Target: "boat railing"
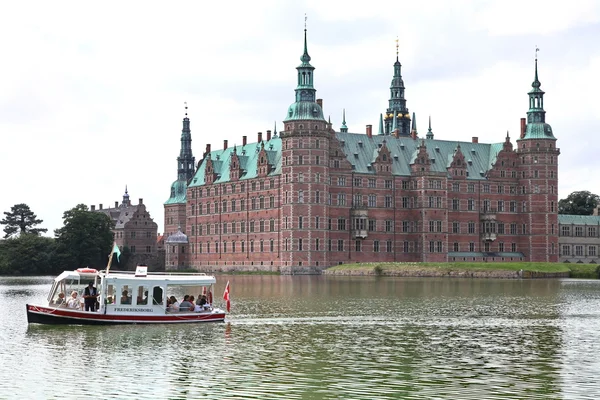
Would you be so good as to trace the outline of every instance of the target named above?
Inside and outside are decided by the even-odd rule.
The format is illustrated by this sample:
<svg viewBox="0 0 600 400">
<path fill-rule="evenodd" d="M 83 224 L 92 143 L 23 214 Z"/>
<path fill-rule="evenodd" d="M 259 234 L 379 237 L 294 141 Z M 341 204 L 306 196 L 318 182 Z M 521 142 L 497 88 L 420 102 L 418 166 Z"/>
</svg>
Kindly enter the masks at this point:
<svg viewBox="0 0 600 400">
<path fill-rule="evenodd" d="M 162 271 L 155 272 L 147 272 L 146 275 L 157 275 L 180 276 L 189 276 L 194 275 L 209 276 L 205 273 L 199 272 L 182 272 Z M 113 274 L 118 274 L 135 275 L 136 271 L 124 271 L 110 270 L 108 275 Z M 107 270 L 102 270 L 98 272 L 105 275 Z"/>
</svg>

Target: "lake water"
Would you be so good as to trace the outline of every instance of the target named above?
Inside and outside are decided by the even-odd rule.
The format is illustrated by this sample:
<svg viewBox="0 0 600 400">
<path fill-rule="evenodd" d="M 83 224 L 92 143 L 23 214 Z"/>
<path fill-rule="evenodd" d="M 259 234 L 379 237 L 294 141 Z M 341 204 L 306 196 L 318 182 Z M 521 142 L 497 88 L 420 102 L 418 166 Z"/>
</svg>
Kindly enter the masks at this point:
<svg viewBox="0 0 600 400">
<path fill-rule="evenodd" d="M 80 399 L 84 398 L 145 399 L 394 399 L 595 399 L 600 397 L 600 281 L 570 280 L 495 280 L 301 276 L 217 276 L 219 295 L 228 279 L 231 283 L 232 310 L 225 323 L 149 326 L 27 326 L 24 303 L 45 301 L 52 278 L 0 278 L 0 398 Z"/>
</svg>

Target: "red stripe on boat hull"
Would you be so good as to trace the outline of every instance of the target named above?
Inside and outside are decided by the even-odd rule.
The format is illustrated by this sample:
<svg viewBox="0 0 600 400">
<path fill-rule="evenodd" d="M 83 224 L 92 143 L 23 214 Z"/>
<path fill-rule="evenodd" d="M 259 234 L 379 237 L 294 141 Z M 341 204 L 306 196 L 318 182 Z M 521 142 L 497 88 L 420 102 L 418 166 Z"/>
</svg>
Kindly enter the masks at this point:
<svg viewBox="0 0 600 400">
<path fill-rule="evenodd" d="M 162 323 L 166 324 L 179 323 L 223 322 L 225 318 L 225 313 L 191 313 L 156 315 L 115 315 L 55 308 L 51 308 L 32 305 L 26 305 L 28 323 L 53 324 L 105 325 L 110 324 L 151 324 Z"/>
</svg>

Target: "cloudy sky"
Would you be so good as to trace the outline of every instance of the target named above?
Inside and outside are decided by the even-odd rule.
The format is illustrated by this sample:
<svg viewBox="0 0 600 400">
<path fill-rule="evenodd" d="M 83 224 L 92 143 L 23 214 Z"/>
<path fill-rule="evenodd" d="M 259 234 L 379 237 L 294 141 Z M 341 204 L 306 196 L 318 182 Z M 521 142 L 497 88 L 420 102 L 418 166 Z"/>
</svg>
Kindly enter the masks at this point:
<svg viewBox="0 0 600 400">
<path fill-rule="evenodd" d="M 226 138 L 232 146 L 245 135 L 255 142 L 257 132 L 280 127 L 293 96 L 303 43 L 304 13 L 308 15 L 308 37 L 318 97 L 323 98 L 325 114 L 338 130 L 344 107 L 350 132 L 364 132 L 366 123 L 377 127 L 379 114 L 386 109 L 398 36 L 408 109 L 416 114 L 420 134 L 424 136 L 430 114 L 435 138 L 470 141 L 474 135 L 482 142 L 502 142 L 508 129 L 514 142 L 519 133 L 519 119 L 525 116 L 533 74 L 535 46 L 539 47 L 539 78 L 546 93 L 544 107 L 561 149 L 559 197 L 564 198 L 574 190 L 588 190 L 600 194 L 599 155 L 600 114 L 596 97 L 600 92 L 600 2 L 592 0 L 552 1 L 378 1 L 359 2 L 312 0 L 288 2 L 263 0 L 216 2 L 88 2 L 44 1 L 4 2 L 0 20 L 0 211 L 8 211 L 13 204 L 28 203 L 51 234 L 62 225 L 62 213 L 80 203 L 110 205 L 121 199 L 126 184 L 133 202 L 142 197 L 163 232 L 163 202 L 168 198 L 170 185 L 175 178 L 185 100 L 189 103 L 194 155 L 199 160 L 207 142 L 219 149 Z"/>
</svg>

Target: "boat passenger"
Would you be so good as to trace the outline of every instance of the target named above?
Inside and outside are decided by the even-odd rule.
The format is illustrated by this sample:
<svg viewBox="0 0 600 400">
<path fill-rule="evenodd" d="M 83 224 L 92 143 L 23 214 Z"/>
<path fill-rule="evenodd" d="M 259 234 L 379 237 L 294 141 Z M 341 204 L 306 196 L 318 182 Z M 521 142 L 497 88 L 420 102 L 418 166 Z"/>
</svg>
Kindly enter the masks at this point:
<svg viewBox="0 0 600 400">
<path fill-rule="evenodd" d="M 123 304 L 131 304 L 131 297 L 128 296 L 128 291 L 126 290 L 125 289 L 122 293 L 122 295 L 120 303 Z"/>
<path fill-rule="evenodd" d="M 77 291 L 73 291 L 71 294 L 71 296 L 67 302 L 67 307 L 73 309 L 77 309 L 78 311 L 81 307 L 81 301 L 77 298 L 78 294 Z"/>
<path fill-rule="evenodd" d="M 200 306 L 205 307 L 208 305 L 207 296 L 203 294 L 199 300 L 199 304 Z"/>
<path fill-rule="evenodd" d="M 185 294 L 184 299 L 179 306 L 179 310 L 182 311 L 189 311 L 194 310 L 194 306 L 189 300 L 190 295 L 186 295 Z"/>
<path fill-rule="evenodd" d="M 59 306 L 60 305 L 64 305 L 66 302 L 64 292 L 63 294 L 62 292 L 58 294 L 58 297 L 56 301 L 55 300 L 55 305 Z"/>
<path fill-rule="evenodd" d="M 170 296 L 168 300 L 168 302 L 167 306 L 169 311 L 179 311 L 179 303 L 175 297 L 176 296 Z"/>
</svg>

